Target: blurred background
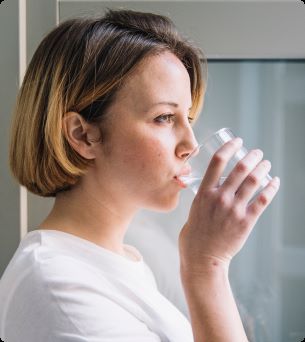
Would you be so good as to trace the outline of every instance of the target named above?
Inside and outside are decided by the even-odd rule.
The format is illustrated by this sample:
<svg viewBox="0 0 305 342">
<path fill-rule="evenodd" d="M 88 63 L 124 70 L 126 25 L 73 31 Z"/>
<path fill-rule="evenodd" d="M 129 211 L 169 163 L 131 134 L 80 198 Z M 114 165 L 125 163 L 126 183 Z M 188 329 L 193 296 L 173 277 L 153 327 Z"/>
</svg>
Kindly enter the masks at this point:
<svg viewBox="0 0 305 342">
<path fill-rule="evenodd" d="M 183 34 L 189 37 L 202 48 L 208 59 L 208 84 L 204 107 L 194 129 L 197 139 L 201 140 L 208 134 L 223 127 L 229 127 L 244 140 L 244 144 L 248 149 L 259 148 L 264 151 L 264 157 L 272 162 L 271 176 L 280 176 L 282 186 L 275 199 L 259 219 L 244 248 L 234 259 L 230 273 L 232 287 L 250 341 L 263 342 L 287 342 L 302 341 L 305 336 L 305 166 L 305 46 L 304 42 L 305 26 L 305 5 L 299 0 L 275 1 L 130 1 L 29 0 L 6 0 L 0 4 L 0 200 L 0 277 L 19 244 L 20 240 L 27 232 L 35 229 L 52 207 L 53 199 L 39 198 L 18 185 L 11 175 L 8 166 L 8 140 L 12 109 L 26 66 L 42 37 L 58 23 L 67 18 L 77 15 L 102 13 L 107 8 L 126 8 L 168 15 Z M 138 248 L 153 271 L 160 291 L 188 317 L 188 312 L 179 276 L 178 235 L 187 218 L 194 194 L 185 188 L 181 193 L 181 200 L 178 207 L 170 213 L 142 211 L 136 216 L 127 234 L 125 242 Z"/>
</svg>

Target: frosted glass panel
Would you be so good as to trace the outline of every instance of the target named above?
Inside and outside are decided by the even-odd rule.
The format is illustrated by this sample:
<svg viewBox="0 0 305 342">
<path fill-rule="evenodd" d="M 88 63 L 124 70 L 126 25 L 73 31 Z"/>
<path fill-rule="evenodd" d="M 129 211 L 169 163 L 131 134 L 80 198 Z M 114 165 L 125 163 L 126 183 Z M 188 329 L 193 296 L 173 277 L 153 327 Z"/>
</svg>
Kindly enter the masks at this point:
<svg viewBox="0 0 305 342">
<path fill-rule="evenodd" d="M 287 227 L 283 231 L 283 241 L 285 245 L 289 245 L 297 247 L 301 247 L 305 248 L 305 177 L 304 178 L 305 169 L 305 104 L 287 104 L 285 112 L 285 133 L 284 137 L 285 141 L 283 153 L 286 157 L 284 164 L 284 169 L 283 188 L 285 192 L 284 203 L 285 212 L 284 219 L 284 227 Z"/>
<path fill-rule="evenodd" d="M 244 144 L 250 148 L 261 148 L 264 152 L 264 157 L 272 162 L 271 175 L 281 177 L 281 189 L 274 201 L 261 216 L 242 251 L 236 256 L 231 269 L 231 282 L 250 341 L 261 342 L 276 342 L 301 341 L 305 336 L 305 223 L 305 133 L 305 61 L 217 61 L 209 60 L 209 68 L 208 87 L 205 106 L 195 129 L 198 136 L 206 135 L 210 130 L 214 130 L 227 126 L 244 138 Z"/>
<path fill-rule="evenodd" d="M 283 324 L 282 327 L 282 340 L 286 342 L 302 341 L 305 336 L 305 303 L 304 288 L 305 278 L 293 277 L 284 277 L 282 285 L 283 304 L 282 319 Z M 293 313 L 293 319 L 290 317 Z"/>
</svg>

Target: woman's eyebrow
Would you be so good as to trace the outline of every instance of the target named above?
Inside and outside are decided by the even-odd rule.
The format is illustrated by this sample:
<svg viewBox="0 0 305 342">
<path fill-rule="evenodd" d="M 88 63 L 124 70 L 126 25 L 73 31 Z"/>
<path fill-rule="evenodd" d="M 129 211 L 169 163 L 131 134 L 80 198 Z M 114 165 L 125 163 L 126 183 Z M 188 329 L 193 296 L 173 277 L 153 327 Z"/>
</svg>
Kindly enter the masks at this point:
<svg viewBox="0 0 305 342">
<path fill-rule="evenodd" d="M 161 101 L 162 102 L 158 102 L 152 105 L 154 106 L 158 105 L 163 104 L 169 105 L 174 107 L 178 107 L 178 104 L 173 102 Z"/>
<path fill-rule="evenodd" d="M 159 102 L 152 104 L 148 110 L 158 105 L 168 105 L 176 108 L 180 106 L 178 104 L 173 102 L 162 101 L 160 102 Z M 192 106 L 188 109 L 191 110 Z"/>
</svg>

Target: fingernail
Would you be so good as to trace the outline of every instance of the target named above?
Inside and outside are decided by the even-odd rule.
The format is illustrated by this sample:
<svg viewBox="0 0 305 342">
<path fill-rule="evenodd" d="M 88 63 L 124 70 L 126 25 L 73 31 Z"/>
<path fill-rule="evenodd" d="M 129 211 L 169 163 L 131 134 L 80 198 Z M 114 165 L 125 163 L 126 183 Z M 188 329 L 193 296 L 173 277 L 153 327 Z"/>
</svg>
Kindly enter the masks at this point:
<svg viewBox="0 0 305 342">
<path fill-rule="evenodd" d="M 263 152 L 263 151 L 259 149 L 255 149 L 254 152 L 255 150 L 256 156 L 261 157 L 262 157 L 264 153 Z"/>
<path fill-rule="evenodd" d="M 280 178 L 276 176 L 276 177 L 273 178 L 276 183 L 279 184 L 280 184 Z"/>
</svg>

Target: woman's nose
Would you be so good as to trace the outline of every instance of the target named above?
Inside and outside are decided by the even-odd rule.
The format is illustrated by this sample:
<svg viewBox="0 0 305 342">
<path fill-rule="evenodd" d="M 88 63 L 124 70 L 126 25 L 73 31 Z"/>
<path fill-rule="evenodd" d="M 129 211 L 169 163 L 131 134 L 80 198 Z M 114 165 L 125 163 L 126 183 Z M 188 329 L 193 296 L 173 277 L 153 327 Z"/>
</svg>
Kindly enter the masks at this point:
<svg viewBox="0 0 305 342">
<path fill-rule="evenodd" d="M 189 125 L 185 131 L 184 130 L 184 135 L 183 139 L 180 143 L 177 148 L 178 148 L 177 155 L 182 159 L 186 159 L 190 157 L 193 153 L 196 153 L 196 149 L 199 145 L 193 130 Z"/>
<path fill-rule="evenodd" d="M 178 146 L 178 150 L 179 148 L 177 155 L 182 159 L 186 159 L 190 157 L 191 155 L 199 153 L 198 152 L 198 143 L 195 137 L 193 135 L 192 139 L 187 142 L 185 141 Z"/>
<path fill-rule="evenodd" d="M 182 153 L 181 158 L 185 159 L 189 159 L 191 157 L 196 156 L 199 152 L 199 147 L 198 143 L 193 146 L 193 149 L 188 152 Z"/>
</svg>

